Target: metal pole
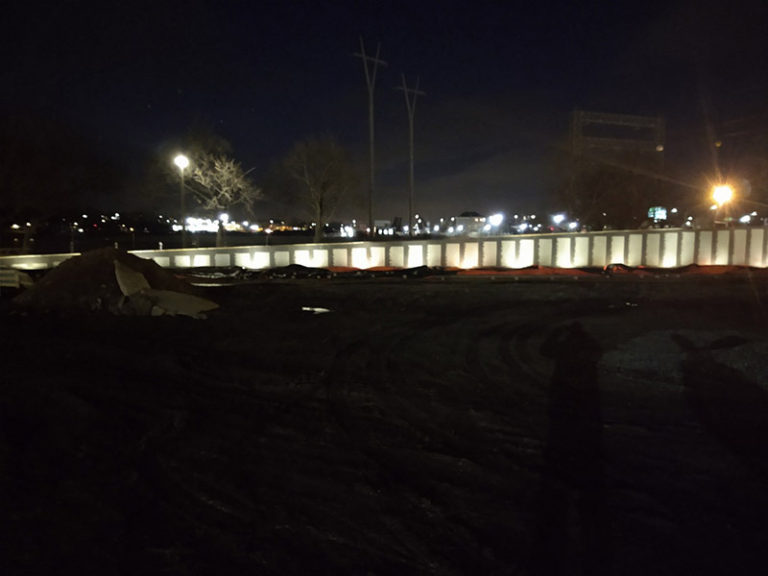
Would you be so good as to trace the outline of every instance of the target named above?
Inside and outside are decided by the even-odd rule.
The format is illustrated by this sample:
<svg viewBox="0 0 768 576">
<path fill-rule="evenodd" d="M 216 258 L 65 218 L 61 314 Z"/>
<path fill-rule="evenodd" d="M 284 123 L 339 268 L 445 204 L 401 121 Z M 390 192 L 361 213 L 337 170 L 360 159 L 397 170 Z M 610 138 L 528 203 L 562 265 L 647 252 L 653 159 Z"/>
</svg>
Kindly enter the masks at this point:
<svg viewBox="0 0 768 576">
<path fill-rule="evenodd" d="M 409 185 L 409 236 L 413 237 L 414 219 L 413 205 L 414 187 L 414 115 L 411 113 L 409 105 Z M 403 75 L 404 85 L 405 87 L 405 79 Z"/>
<path fill-rule="evenodd" d="M 416 102 L 418 95 L 424 95 L 426 94 L 418 89 L 419 83 L 419 79 L 416 80 L 416 87 L 410 90 L 407 86 L 405 75 L 402 73 L 402 86 L 395 89 L 401 89 L 404 93 L 409 120 L 409 215 L 408 220 L 409 232 L 409 236 L 413 236 L 414 221 L 413 217 L 414 193 L 414 120 L 416 108 Z"/>
<path fill-rule="evenodd" d="M 370 168 L 369 181 L 368 208 L 368 221 L 370 233 L 374 234 L 373 199 L 375 183 L 375 178 L 374 132 L 374 108 L 373 89 L 369 86 L 369 102 L 368 106 L 369 112 L 369 156 L 370 160 L 369 164 Z"/>
<path fill-rule="evenodd" d="M 368 222 L 370 234 L 374 233 L 373 207 L 374 185 L 374 107 L 374 92 L 377 69 L 379 64 L 385 66 L 388 64 L 379 58 L 380 52 L 380 44 L 377 44 L 376 57 L 366 56 L 363 38 L 361 36 L 360 40 L 361 52 L 353 55 L 362 58 L 368 91 L 369 133 L 370 178 L 369 182 L 368 205 Z M 369 62 L 373 63 L 372 70 L 369 70 Z"/>
<path fill-rule="evenodd" d="M 180 198 L 181 206 L 182 228 L 182 248 L 187 248 L 186 235 L 186 214 L 185 199 L 184 176 L 184 168 L 180 168 Z"/>
</svg>

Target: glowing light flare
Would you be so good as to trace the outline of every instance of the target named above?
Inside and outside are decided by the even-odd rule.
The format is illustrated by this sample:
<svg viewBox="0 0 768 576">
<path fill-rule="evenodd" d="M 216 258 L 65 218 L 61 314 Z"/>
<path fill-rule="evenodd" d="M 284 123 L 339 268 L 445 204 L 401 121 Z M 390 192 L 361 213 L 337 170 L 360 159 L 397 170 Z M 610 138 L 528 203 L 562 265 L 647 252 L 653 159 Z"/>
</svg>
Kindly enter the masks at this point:
<svg viewBox="0 0 768 576">
<path fill-rule="evenodd" d="M 176 166 L 182 171 L 186 169 L 189 165 L 189 160 L 184 154 L 180 154 L 175 157 L 173 161 Z"/>
<path fill-rule="evenodd" d="M 731 201 L 733 196 L 733 191 L 732 187 L 726 184 L 722 184 L 714 187 L 713 189 L 712 196 L 717 205 L 721 207 L 725 204 Z"/>
</svg>

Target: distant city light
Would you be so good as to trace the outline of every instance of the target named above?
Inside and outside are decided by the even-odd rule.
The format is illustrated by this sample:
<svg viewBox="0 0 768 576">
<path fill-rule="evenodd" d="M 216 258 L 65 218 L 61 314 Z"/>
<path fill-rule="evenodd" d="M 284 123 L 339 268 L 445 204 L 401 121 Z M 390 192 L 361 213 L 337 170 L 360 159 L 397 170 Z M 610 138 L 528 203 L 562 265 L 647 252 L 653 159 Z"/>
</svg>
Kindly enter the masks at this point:
<svg viewBox="0 0 768 576">
<path fill-rule="evenodd" d="M 552 220 L 554 224 L 558 225 L 562 224 L 565 220 L 566 218 L 565 214 L 560 213 L 552 216 Z"/>
<path fill-rule="evenodd" d="M 503 221 L 504 217 L 502 213 L 497 213 L 490 216 L 489 216 L 488 220 L 491 226 L 496 227 L 500 226 Z"/>
</svg>

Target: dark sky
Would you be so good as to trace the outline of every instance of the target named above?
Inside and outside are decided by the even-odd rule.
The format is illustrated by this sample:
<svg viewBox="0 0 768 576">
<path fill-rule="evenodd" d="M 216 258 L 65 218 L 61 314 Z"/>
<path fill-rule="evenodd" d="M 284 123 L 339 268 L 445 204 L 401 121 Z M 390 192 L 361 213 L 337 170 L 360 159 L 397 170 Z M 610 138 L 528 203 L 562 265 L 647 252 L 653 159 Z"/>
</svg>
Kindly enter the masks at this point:
<svg viewBox="0 0 768 576">
<path fill-rule="evenodd" d="M 375 94 L 377 159 L 375 215 L 378 219 L 407 214 L 408 127 L 403 94 L 395 90 L 404 72 L 412 85 L 418 75 L 425 97 L 419 99 L 416 112 L 416 208 L 434 217 L 465 211 L 524 211 L 542 208 L 559 181 L 552 164 L 567 141 L 569 113 L 575 109 L 664 116 L 668 126 L 667 167 L 681 178 L 695 179 L 697 171 L 710 170 L 706 127 L 716 132 L 725 120 L 766 112 L 768 105 L 768 3 L 759 0 L 712 3 L 691 0 L 603 1 L 344 2 L 191 0 L 146 2 L 26 2 L 4 9 L 0 106 L 3 113 L 20 111 L 61 118 L 97 141 L 104 152 L 134 168 L 197 125 L 210 126 L 233 144 L 236 158 L 258 177 L 299 138 L 318 133 L 334 134 L 367 167 L 367 91 L 361 61 L 353 56 L 362 35 L 370 53 L 379 41 L 387 67 L 379 70 Z M 357 217 L 365 218 L 365 201 L 361 201 Z M 264 211 L 291 209 L 264 204 Z"/>
</svg>

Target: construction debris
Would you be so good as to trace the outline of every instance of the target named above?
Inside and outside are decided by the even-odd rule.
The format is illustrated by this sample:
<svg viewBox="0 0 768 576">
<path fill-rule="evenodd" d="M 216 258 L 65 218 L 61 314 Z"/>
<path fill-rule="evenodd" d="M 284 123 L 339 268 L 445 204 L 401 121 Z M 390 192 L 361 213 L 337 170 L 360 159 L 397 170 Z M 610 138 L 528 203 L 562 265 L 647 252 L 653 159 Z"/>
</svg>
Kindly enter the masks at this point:
<svg viewBox="0 0 768 576">
<path fill-rule="evenodd" d="M 171 271 L 163 268 L 153 261 L 144 259 L 114 248 L 104 248 L 70 258 L 44 275 L 39 281 L 15 298 L 13 303 L 16 308 L 26 311 L 72 314 L 87 312 L 105 312 L 117 315 L 183 315 L 199 318 L 204 317 L 204 312 L 218 308 L 217 304 L 200 296 L 200 290 L 178 277 Z"/>
</svg>

